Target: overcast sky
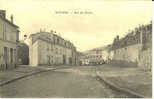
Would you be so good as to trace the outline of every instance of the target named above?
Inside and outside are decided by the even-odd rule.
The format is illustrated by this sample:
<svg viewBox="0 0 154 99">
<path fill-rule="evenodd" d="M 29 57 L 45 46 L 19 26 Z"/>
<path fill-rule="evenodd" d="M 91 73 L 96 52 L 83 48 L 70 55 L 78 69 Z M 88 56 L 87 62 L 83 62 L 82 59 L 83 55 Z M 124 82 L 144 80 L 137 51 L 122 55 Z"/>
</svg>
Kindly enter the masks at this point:
<svg viewBox="0 0 154 99">
<path fill-rule="evenodd" d="M 118 35 L 122 38 L 127 33 L 129 29 L 131 30 L 133 29 L 140 24 L 145 24 L 149 23 L 152 19 L 152 1 L 148 0 L 141 0 L 143 1 L 137 0 L 125 0 L 121 1 L 115 0 L 79 0 L 0 0 L 0 9 L 6 10 L 7 12 L 7 18 L 10 19 L 9 15 L 13 14 L 14 16 L 14 23 L 20 27 L 20 39 L 23 39 L 23 35 L 25 34 L 29 35 L 36 32 L 40 31 L 40 28 L 44 29 L 47 31 L 54 30 L 58 32 L 63 37 L 73 42 L 79 51 L 83 51 L 97 47 L 106 45 L 112 43 L 115 36 Z M 73 14 L 71 13 L 75 11 L 87 11 L 93 13 L 91 14 Z M 66 11 L 70 13 L 68 14 L 56 14 L 56 11 Z"/>
</svg>

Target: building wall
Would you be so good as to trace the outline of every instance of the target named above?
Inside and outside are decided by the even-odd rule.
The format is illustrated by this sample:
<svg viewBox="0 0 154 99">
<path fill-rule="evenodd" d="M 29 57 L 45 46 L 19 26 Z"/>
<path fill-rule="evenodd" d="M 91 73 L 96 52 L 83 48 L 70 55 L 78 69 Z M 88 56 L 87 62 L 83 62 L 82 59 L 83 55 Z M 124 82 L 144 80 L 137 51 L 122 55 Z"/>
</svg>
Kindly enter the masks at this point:
<svg viewBox="0 0 154 99">
<path fill-rule="evenodd" d="M 108 46 L 98 47 L 100 48 L 95 48 L 86 52 L 84 52 L 84 54 L 81 58 L 81 60 L 80 58 L 81 63 L 87 63 L 87 65 L 89 61 L 89 64 L 101 63 L 99 64 L 106 62 L 108 62 L 109 58 L 111 59 L 113 56 L 111 52 L 112 51 L 108 51 L 111 49 L 111 45 L 106 45 Z"/>
<path fill-rule="evenodd" d="M 29 41 L 29 64 L 32 65 L 33 58 L 32 60 L 33 53 L 32 55 L 33 51 L 32 48 L 33 50 L 32 45 L 32 38 L 31 38 L 27 41 Z"/>
<path fill-rule="evenodd" d="M 58 44 L 55 42 L 57 41 L 53 42 L 55 40 L 51 40 L 52 38 L 49 40 L 45 40 L 48 38 L 45 38 L 48 35 L 49 38 L 48 32 L 46 36 L 45 34 L 47 33 L 43 33 L 43 34 L 39 34 L 31 38 L 30 51 L 29 51 L 31 55 L 30 58 L 30 63 L 33 67 L 34 64 L 35 66 L 40 65 L 63 65 L 61 64 L 75 65 L 76 59 L 75 61 L 76 57 L 76 50 L 69 48 L 65 47 L 69 45 L 63 46 L 62 44 L 61 46 L 62 42 L 62 41 L 63 40 L 59 41 L 61 44 Z M 41 35 L 41 38 L 43 37 L 44 39 L 41 39 L 38 37 Z M 65 59 L 65 64 L 64 61 L 64 57 Z M 59 37 L 57 36 L 56 36 L 57 38 L 56 39 Z M 35 51 L 36 50 L 38 51 Z"/>
<path fill-rule="evenodd" d="M 18 34 L 18 29 L 5 21 L 5 20 L 0 17 L 0 65 L 5 65 L 6 67 L 6 63 L 8 68 L 13 68 L 15 66 L 16 62 L 16 50 L 17 52 L 16 47 L 16 40 L 18 40 L 17 36 Z M 5 47 L 7 50 L 4 50 Z M 7 54 L 7 55 L 5 54 L 6 52 Z"/>
<path fill-rule="evenodd" d="M 17 38 L 17 32 L 18 32 L 17 28 L 16 28 L 3 20 L 4 19 L 0 18 L 0 39 L 7 40 L 7 41 L 16 42 Z"/>
<path fill-rule="evenodd" d="M 32 47 L 33 52 L 32 55 L 33 53 L 32 60 L 33 58 L 32 65 L 33 66 L 39 65 L 38 64 L 38 53 L 39 55 L 38 50 L 38 46 L 39 46 L 38 42 L 35 42 L 33 45 L 33 49 Z"/>
<path fill-rule="evenodd" d="M 0 64 L 6 64 L 11 65 L 11 54 L 10 51 L 12 47 L 13 50 L 13 56 L 12 60 L 13 60 L 12 64 L 15 64 L 16 62 L 16 44 L 12 43 L 12 44 L 9 42 L 1 41 L 0 44 L 0 57 L 1 55 L 0 59 L 1 57 L 0 61 L 1 60 Z M 8 56 L 7 54 L 7 60 L 5 60 L 4 55 L 4 47 L 7 47 L 7 52 Z"/>
<path fill-rule="evenodd" d="M 114 40 L 113 44 L 112 45 L 112 50 L 114 50 L 114 53 L 113 62 L 115 62 L 119 63 L 123 65 L 123 64 L 128 65 L 132 64 L 134 66 L 146 67 L 148 68 L 152 66 L 148 65 L 151 63 L 152 64 L 151 60 L 152 56 L 151 57 L 152 52 L 148 48 L 152 49 L 152 22 L 151 20 L 150 24 L 145 25 L 141 25 L 128 33 L 126 36 L 120 39 L 118 35 Z"/>
<path fill-rule="evenodd" d="M 138 62 L 139 58 L 139 54 L 141 50 L 141 44 L 136 44 L 128 46 L 122 48 L 116 49 L 114 51 L 114 55 L 113 60 L 121 60 L 119 61 L 123 60 L 129 62 Z"/>
<path fill-rule="evenodd" d="M 140 56 L 139 54 L 139 59 L 138 66 L 143 69 L 146 70 L 151 70 L 152 68 L 152 49 L 150 48 L 146 49 L 148 50 L 141 51 Z"/>
<path fill-rule="evenodd" d="M 50 43 L 40 40 L 37 41 L 39 45 L 38 47 L 39 47 L 38 51 L 39 55 L 38 59 L 39 57 L 39 64 L 42 65 L 46 64 L 51 65 L 56 64 L 54 65 L 63 64 L 63 55 L 67 56 L 66 57 L 66 64 L 69 64 L 69 58 L 72 58 L 72 50 L 67 48 L 65 48 L 61 46 Z"/>
<path fill-rule="evenodd" d="M 39 40 L 37 41 L 38 43 L 38 50 L 37 54 L 38 52 L 38 57 L 35 58 L 38 58 L 39 62 L 38 60 L 39 63 L 36 65 L 42 65 L 47 64 L 47 55 L 49 55 L 47 49 L 47 43 L 44 41 Z"/>
</svg>

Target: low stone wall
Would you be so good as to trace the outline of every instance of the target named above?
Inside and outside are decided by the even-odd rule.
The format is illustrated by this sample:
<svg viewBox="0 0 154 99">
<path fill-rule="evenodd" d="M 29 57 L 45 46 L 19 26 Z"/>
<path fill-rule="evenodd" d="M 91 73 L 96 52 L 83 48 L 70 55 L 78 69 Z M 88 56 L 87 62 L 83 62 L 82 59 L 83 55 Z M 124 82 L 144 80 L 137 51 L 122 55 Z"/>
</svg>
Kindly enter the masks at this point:
<svg viewBox="0 0 154 99">
<path fill-rule="evenodd" d="M 152 48 L 148 48 L 147 50 L 141 51 L 139 55 L 139 59 L 138 66 L 142 69 L 147 70 L 151 70 L 152 68 Z"/>
</svg>

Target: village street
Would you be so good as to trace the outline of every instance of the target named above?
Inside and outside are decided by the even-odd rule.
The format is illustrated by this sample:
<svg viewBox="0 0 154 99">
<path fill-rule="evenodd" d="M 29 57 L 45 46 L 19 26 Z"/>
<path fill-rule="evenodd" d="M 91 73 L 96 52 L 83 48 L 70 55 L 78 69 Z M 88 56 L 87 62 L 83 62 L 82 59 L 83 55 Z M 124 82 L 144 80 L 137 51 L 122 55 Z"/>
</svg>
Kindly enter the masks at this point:
<svg viewBox="0 0 154 99">
<path fill-rule="evenodd" d="M 103 66 L 97 66 L 99 67 L 93 66 L 79 66 L 75 67 L 75 66 L 67 68 L 53 70 L 41 73 L 36 74 L 31 76 L 26 77 L 2 86 L 0 88 L 0 96 L 3 97 L 16 97 L 14 98 L 20 97 L 24 98 L 25 97 L 41 97 L 45 98 L 49 97 L 66 98 L 73 98 L 71 97 L 78 98 L 95 98 L 108 97 L 106 98 L 113 97 L 136 97 L 134 95 L 115 90 L 115 89 L 110 88 L 107 84 L 102 81 L 97 77 L 98 73 L 99 70 L 103 71 L 103 69 L 109 73 L 109 68 L 112 72 L 112 69 L 107 67 L 106 64 L 103 68 Z M 117 69 L 113 68 L 114 71 L 119 71 L 117 67 Z M 104 71 L 104 75 L 109 75 L 107 74 L 106 74 Z M 132 71 L 131 68 L 130 71 Z M 116 73 L 113 74 L 116 75 Z"/>
<path fill-rule="evenodd" d="M 109 2 L 106 0 L 95 0 L 80 2 L 77 0 L 69 1 L 65 3 L 58 0 L 26 0 L 19 2 L 19 0 L 13 0 L 11 3 L 10 0 L 0 0 L 0 98 L 152 98 L 152 28 L 153 24 L 152 17 L 152 5 L 150 0 L 124 0 L 126 1 L 118 0 L 115 2 Z"/>
</svg>

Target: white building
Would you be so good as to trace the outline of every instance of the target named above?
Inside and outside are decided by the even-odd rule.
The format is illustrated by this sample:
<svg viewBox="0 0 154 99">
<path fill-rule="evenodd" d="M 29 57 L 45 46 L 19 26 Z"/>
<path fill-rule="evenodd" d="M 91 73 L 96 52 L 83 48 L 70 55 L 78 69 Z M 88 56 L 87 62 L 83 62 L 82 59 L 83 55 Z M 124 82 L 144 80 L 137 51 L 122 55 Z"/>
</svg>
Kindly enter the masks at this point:
<svg viewBox="0 0 154 99">
<path fill-rule="evenodd" d="M 77 63 L 77 58 L 76 49 L 74 45 L 70 42 L 51 32 L 41 32 L 37 33 L 30 35 L 30 39 L 29 52 L 30 65 L 32 66 L 45 65 L 60 65 L 64 64 L 71 65 L 76 65 Z"/>
<path fill-rule="evenodd" d="M 91 50 L 89 50 L 85 52 L 84 51 L 84 55 L 82 59 L 82 63 L 85 64 L 93 65 L 98 64 L 102 64 L 108 61 L 108 60 L 113 58 L 113 53 L 110 51 L 111 45 L 107 45 L 109 46 L 98 47 L 100 48 L 95 48 Z"/>
</svg>

